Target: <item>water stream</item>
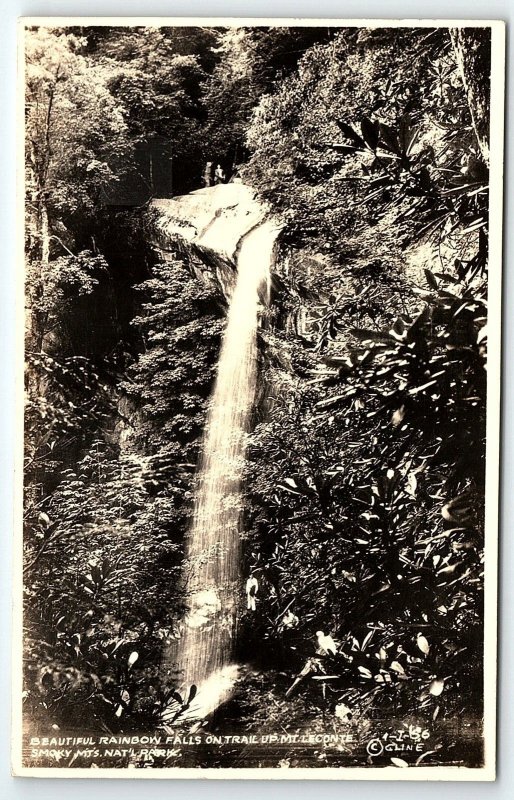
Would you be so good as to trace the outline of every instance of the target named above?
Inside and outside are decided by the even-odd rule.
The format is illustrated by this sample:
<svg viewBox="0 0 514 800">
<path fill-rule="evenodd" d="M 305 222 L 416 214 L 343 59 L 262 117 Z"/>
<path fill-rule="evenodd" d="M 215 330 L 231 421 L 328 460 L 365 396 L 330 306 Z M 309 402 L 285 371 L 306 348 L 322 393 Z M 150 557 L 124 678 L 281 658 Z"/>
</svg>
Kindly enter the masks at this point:
<svg viewBox="0 0 514 800">
<path fill-rule="evenodd" d="M 266 301 L 274 243 L 278 232 L 277 224 L 266 220 L 249 232 L 243 239 L 237 259 L 237 280 L 230 302 L 214 388 L 203 441 L 193 522 L 187 541 L 187 584 L 188 606 L 178 650 L 179 668 L 184 687 L 194 684 L 199 688 L 194 707 L 200 716 L 207 714 L 224 700 L 237 674 L 237 667 L 233 661 L 239 599 L 243 582 L 240 572 L 240 538 L 243 522 L 243 504 L 241 478 L 245 455 L 245 446 L 255 399 L 257 378 L 257 334 L 261 301 Z"/>
</svg>

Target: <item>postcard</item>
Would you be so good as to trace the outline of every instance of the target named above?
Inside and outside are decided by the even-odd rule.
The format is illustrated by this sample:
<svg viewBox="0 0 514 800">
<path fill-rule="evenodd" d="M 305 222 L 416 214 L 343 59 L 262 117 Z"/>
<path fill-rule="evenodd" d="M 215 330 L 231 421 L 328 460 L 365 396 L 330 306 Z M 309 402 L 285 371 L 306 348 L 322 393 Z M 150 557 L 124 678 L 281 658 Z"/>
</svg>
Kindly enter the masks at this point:
<svg viewBox="0 0 514 800">
<path fill-rule="evenodd" d="M 496 645 L 504 68 L 504 23 L 498 21 L 253 19 L 21 18 L 19 28 L 20 447 L 16 536 L 13 774 L 38 777 L 353 779 L 484 781 L 495 778 Z"/>
</svg>

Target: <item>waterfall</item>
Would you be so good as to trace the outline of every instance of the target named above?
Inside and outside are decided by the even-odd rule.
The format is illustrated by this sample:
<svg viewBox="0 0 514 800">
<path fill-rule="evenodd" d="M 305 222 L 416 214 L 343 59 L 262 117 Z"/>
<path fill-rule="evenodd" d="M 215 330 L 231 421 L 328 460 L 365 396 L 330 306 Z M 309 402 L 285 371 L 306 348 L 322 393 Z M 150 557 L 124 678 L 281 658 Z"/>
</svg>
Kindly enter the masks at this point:
<svg viewBox="0 0 514 800">
<path fill-rule="evenodd" d="M 240 535 L 243 529 L 241 478 L 245 455 L 245 443 L 255 399 L 257 376 L 257 335 L 260 301 L 263 291 L 268 292 L 270 268 L 274 244 L 278 231 L 277 224 L 266 220 L 244 236 L 237 258 L 237 279 L 230 302 L 220 354 L 218 368 L 203 440 L 193 521 L 187 543 L 187 611 L 178 648 L 179 669 L 184 686 L 197 685 L 198 693 L 194 705 L 203 716 L 222 702 L 238 669 L 232 662 L 237 619 L 237 602 L 241 592 L 242 577 L 240 573 Z"/>
</svg>

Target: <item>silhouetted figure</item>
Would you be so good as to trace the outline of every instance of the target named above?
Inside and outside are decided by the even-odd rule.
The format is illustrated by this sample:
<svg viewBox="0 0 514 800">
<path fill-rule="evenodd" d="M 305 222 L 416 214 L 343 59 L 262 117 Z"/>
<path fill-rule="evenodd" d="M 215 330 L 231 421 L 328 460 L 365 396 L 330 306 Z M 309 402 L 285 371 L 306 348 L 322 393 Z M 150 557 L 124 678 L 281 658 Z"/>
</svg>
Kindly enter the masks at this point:
<svg viewBox="0 0 514 800">
<path fill-rule="evenodd" d="M 212 178 L 213 162 L 207 161 L 203 176 L 203 182 L 205 187 L 210 187 L 212 184 Z"/>
<path fill-rule="evenodd" d="M 226 176 L 224 171 L 221 166 L 221 165 L 218 164 L 215 171 L 214 178 L 214 183 L 216 184 L 225 183 L 226 179 Z"/>
</svg>

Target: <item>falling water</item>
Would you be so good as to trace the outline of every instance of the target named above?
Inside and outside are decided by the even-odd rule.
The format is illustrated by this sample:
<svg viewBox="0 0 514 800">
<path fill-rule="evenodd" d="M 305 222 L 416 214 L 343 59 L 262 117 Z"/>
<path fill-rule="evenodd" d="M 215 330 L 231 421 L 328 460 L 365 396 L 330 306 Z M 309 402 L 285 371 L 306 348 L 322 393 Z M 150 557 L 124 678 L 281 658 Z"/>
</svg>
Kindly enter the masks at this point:
<svg viewBox="0 0 514 800">
<path fill-rule="evenodd" d="M 245 442 L 255 398 L 257 374 L 257 334 L 260 300 L 263 290 L 267 292 L 273 248 L 278 229 L 270 220 L 260 224 L 244 237 L 237 260 L 237 280 L 231 299 L 220 355 L 217 374 L 204 436 L 193 522 L 187 545 L 187 574 L 188 608 L 179 645 L 179 668 L 185 686 L 195 684 L 199 689 L 195 704 L 201 714 L 206 714 L 223 700 L 237 671 L 232 661 L 237 615 L 237 600 L 242 580 L 240 573 L 240 535 L 242 531 L 242 508 L 241 477 L 245 454 Z"/>
</svg>

